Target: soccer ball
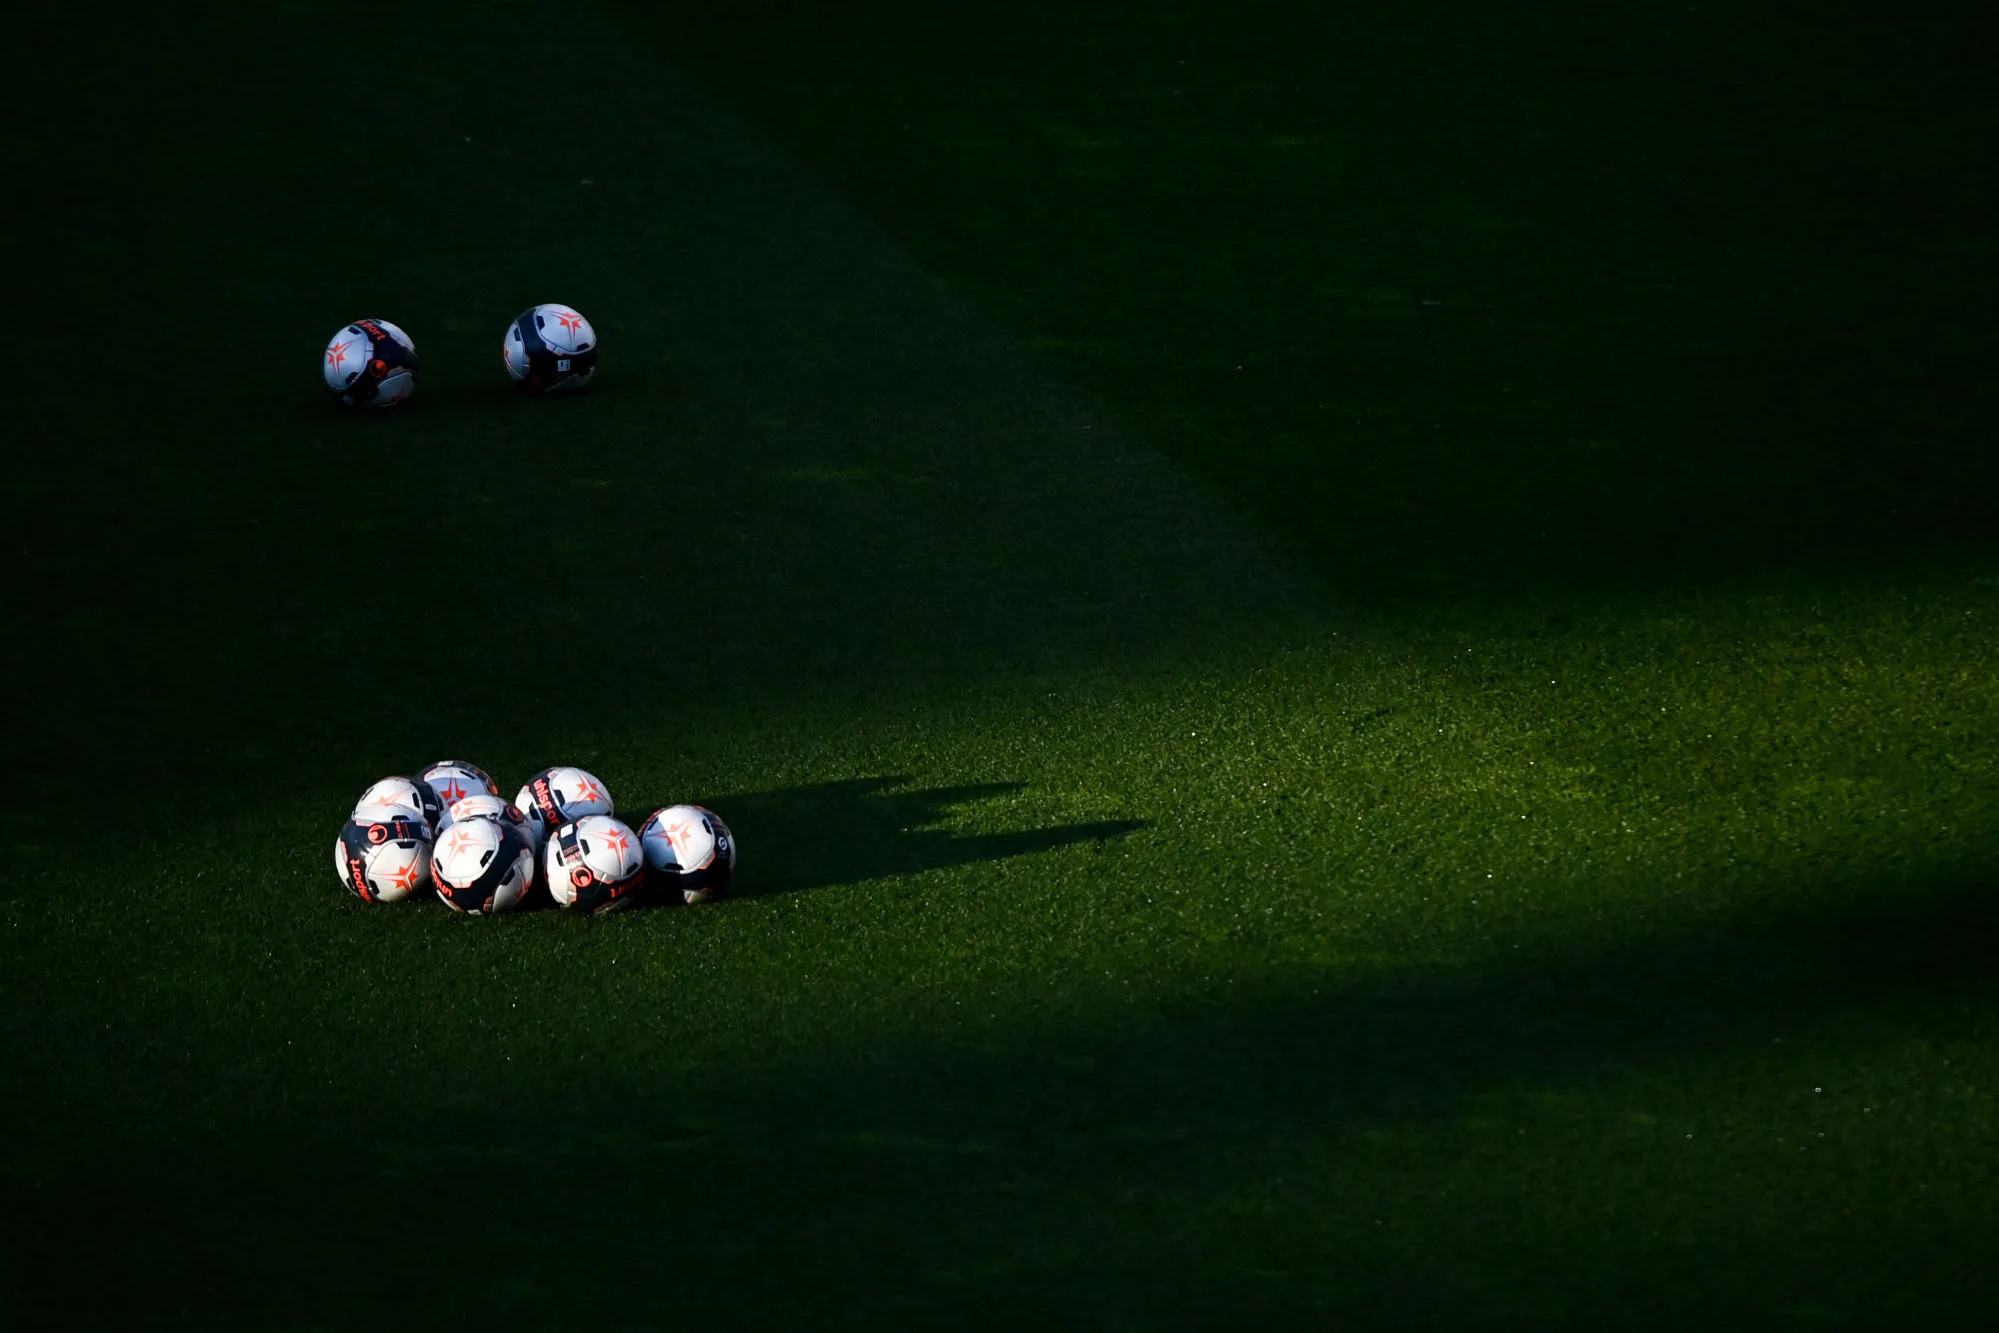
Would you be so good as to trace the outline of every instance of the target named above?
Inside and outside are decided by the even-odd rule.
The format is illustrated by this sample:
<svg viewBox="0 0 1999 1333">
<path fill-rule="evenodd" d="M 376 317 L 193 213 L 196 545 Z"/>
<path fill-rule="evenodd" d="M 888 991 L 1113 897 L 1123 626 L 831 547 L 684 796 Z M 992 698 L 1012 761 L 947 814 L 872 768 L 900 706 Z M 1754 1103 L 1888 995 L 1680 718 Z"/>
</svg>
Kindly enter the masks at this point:
<svg viewBox="0 0 1999 1333">
<path fill-rule="evenodd" d="M 325 348 L 323 370 L 326 385 L 343 404 L 382 408 L 399 404 L 413 392 L 418 374 L 418 358 L 412 341 L 401 328 L 385 320 L 359 319 L 332 336 Z"/>
<path fill-rule="evenodd" d="M 357 803 L 350 817 L 362 821 L 372 818 L 385 818 L 389 812 L 401 809 L 420 815 L 433 834 L 441 822 L 443 807 L 436 794 L 427 784 L 403 776 L 384 778 L 370 786 Z"/>
<path fill-rule="evenodd" d="M 515 807 L 502 796 L 481 792 L 461 797 L 446 807 L 440 828 L 467 818 L 485 818 L 507 823 L 524 824 L 526 820 Z"/>
<path fill-rule="evenodd" d="M 499 788 L 484 770 L 465 761 L 445 760 L 429 765 L 417 775 L 417 780 L 428 786 L 436 795 L 442 807 L 447 810 L 456 802 L 475 793 L 498 796 Z"/>
<path fill-rule="evenodd" d="M 545 882 L 556 904 L 595 915 L 630 905 L 643 879 L 646 864 L 638 838 L 627 825 L 612 817 L 592 815 L 560 826 L 549 840 L 543 860 Z"/>
<path fill-rule="evenodd" d="M 347 889 L 366 902 L 396 902 L 408 897 L 431 877 L 431 830 L 416 811 L 400 808 L 384 816 L 348 820 L 334 845 L 334 869 Z"/>
<path fill-rule="evenodd" d="M 641 827 L 640 836 L 647 867 L 668 892 L 678 892 L 687 904 L 708 902 L 728 892 L 736 859 L 736 842 L 730 829 L 717 814 L 699 805 L 682 804 L 653 811 Z"/>
<path fill-rule="evenodd" d="M 481 819 L 490 820 L 515 829 L 530 847 L 538 847 L 538 840 L 527 824 L 526 819 L 517 808 L 500 796 L 483 793 L 478 793 L 460 799 L 447 808 L 440 826 L 440 831 L 458 822 L 468 819 Z"/>
<path fill-rule="evenodd" d="M 613 815 L 615 811 L 611 796 L 601 782 L 586 771 L 576 767 L 553 767 L 537 773 L 520 789 L 514 803 L 524 816 L 532 832 L 536 849 L 541 848 L 551 830 L 588 815 Z"/>
<path fill-rule="evenodd" d="M 569 306 L 543 303 L 524 311 L 509 327 L 503 339 L 503 358 L 509 375 L 523 390 L 533 393 L 562 393 L 583 389 L 595 375 L 598 359 L 597 337 L 589 321 Z"/>
<path fill-rule="evenodd" d="M 431 872 L 440 897 L 456 911 L 476 915 L 492 914 L 517 907 L 532 883 L 535 855 L 518 829 L 484 818 L 466 818 L 451 825 L 441 836 L 432 855 Z"/>
</svg>

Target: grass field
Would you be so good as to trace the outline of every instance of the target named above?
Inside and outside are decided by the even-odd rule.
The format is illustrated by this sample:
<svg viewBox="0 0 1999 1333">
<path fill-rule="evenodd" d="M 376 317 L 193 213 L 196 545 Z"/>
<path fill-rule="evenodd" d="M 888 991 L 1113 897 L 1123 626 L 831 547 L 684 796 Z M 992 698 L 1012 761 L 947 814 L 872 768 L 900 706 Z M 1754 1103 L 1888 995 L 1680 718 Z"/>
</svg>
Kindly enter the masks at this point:
<svg viewBox="0 0 1999 1333">
<path fill-rule="evenodd" d="M 8 479 L 11 799 L 0 817 L 0 1325 L 735 1327 L 1987 1327 L 1998 1317 L 1999 691 L 1999 501 L 1989 17 L 1834 5 L 1482 7 L 1436 0 L 1360 12 L 1273 3 L 738 4 L 542 12 L 442 3 L 383 30 L 300 3 L 122 21 L 50 15 L 10 56 L 10 87 L 46 121 L 0 145 L 11 189 L 0 242 L 47 367 L 18 376 Z M 582 922 L 548 911 L 469 921 L 432 902 L 373 909 L 340 892 L 327 847 L 364 785 L 450 753 L 513 785 L 546 763 L 587 764 L 632 812 L 699 799 L 741 835 L 741 897 Z M 581 400 L 516 400 L 494 355 L 507 318 L 541 300 L 574 301 L 606 340 L 601 382 Z M 361 314 L 395 319 L 425 358 L 418 396 L 380 417 L 334 411 L 312 372 L 321 339 Z"/>
</svg>

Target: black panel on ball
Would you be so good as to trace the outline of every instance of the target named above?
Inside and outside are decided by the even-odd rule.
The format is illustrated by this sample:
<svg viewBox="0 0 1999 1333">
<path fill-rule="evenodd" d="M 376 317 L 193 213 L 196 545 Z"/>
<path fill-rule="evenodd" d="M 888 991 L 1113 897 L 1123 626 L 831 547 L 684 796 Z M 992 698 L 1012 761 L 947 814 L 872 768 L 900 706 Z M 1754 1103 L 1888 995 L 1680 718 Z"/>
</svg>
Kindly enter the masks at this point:
<svg viewBox="0 0 1999 1333">
<path fill-rule="evenodd" d="M 374 891 L 366 876 L 366 853 L 376 844 L 370 836 L 371 826 L 350 820 L 343 828 L 340 835 L 345 871 L 343 882 L 349 891 L 364 901 L 374 902 Z"/>
<path fill-rule="evenodd" d="M 560 802 L 555 798 L 551 778 L 553 769 L 544 769 L 531 777 L 527 784 L 531 799 L 548 831 L 552 833 L 566 821 Z"/>
</svg>

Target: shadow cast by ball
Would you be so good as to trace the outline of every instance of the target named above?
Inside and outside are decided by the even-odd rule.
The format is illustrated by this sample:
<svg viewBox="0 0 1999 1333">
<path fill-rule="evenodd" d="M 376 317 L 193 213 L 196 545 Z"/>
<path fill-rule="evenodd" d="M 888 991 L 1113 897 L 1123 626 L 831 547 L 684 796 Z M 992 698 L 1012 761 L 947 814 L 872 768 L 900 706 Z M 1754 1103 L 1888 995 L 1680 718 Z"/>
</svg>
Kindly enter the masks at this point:
<svg viewBox="0 0 1999 1333">
<path fill-rule="evenodd" d="M 1127 836 L 1147 826 L 1140 820 L 1104 820 L 986 833 L 956 832 L 947 822 L 953 810 L 1025 791 L 1027 783 L 999 782 L 915 790 L 906 776 L 879 776 L 704 799 L 730 826 L 743 848 L 729 897 L 760 897 L 879 880 L 979 862 L 998 861 Z"/>
</svg>

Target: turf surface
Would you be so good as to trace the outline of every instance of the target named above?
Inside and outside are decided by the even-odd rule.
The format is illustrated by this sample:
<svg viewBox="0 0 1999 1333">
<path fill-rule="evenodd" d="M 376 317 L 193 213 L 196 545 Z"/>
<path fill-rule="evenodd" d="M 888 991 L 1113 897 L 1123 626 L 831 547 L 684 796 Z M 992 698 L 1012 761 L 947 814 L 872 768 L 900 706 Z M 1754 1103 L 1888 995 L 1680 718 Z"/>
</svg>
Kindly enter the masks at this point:
<svg viewBox="0 0 1999 1333">
<path fill-rule="evenodd" d="M 1266 6 L 798 7 L 756 4 L 539 16 L 428 6 L 393 46 L 286 5 L 211 20 L 47 21 L 14 78 L 66 122 L 0 149 L 24 191 L 3 239 L 51 345 L 89 349 L 87 375 L 27 387 L 7 496 L 19 562 L 6 609 L 19 678 L 0 908 L 5 1305 L 28 1323 L 734 1325 L 919 1323 L 1983 1326 L 1993 1314 L 1995 697 L 1989 190 L 1979 22 L 1923 17 L 1880 28 L 1835 8 L 1493 15 L 1442 4 L 1336 17 Z M 745 898 L 595 922 L 363 907 L 334 886 L 325 848 L 361 786 L 451 752 L 515 781 L 550 761 L 589 764 L 630 810 L 698 798 L 728 814 L 745 843 Z M 507 317 L 544 299 L 575 301 L 608 343 L 602 385 L 576 403 L 514 401 L 492 355 Z M 342 417 L 318 399 L 309 359 L 340 320 L 369 313 L 404 324 L 426 359 L 418 398 L 379 420 Z"/>
</svg>

